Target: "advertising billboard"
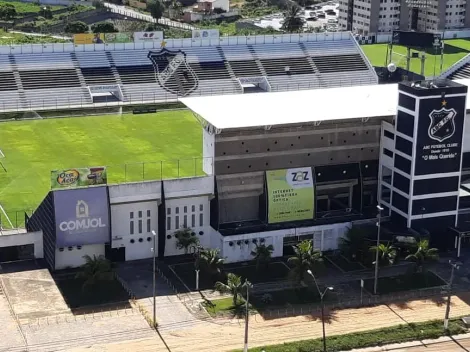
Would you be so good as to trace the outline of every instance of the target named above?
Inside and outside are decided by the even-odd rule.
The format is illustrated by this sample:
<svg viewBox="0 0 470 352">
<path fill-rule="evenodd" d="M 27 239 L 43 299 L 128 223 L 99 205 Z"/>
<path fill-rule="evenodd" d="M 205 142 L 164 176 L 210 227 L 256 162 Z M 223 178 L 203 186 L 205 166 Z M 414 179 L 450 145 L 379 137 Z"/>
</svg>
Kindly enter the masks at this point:
<svg viewBox="0 0 470 352">
<path fill-rule="evenodd" d="M 134 32 L 134 42 L 149 42 L 156 41 L 160 42 L 164 40 L 162 31 L 154 31 L 152 32 Z"/>
<path fill-rule="evenodd" d="M 80 34 L 74 34 L 73 39 L 75 45 L 90 44 L 103 44 L 105 41 L 105 34 L 103 33 L 82 33 Z"/>
<path fill-rule="evenodd" d="M 104 42 L 107 43 L 128 43 L 133 42 L 133 33 L 131 32 L 120 32 L 118 33 L 105 33 L 104 36 Z"/>
<path fill-rule="evenodd" d="M 98 244 L 103 244 L 110 241 L 109 222 L 109 207 L 107 191 L 107 187 L 94 187 L 88 188 L 69 190 L 60 190 L 54 191 L 54 201 L 56 229 L 56 247 L 60 248 L 72 246 Z"/>
<path fill-rule="evenodd" d="M 466 96 L 450 96 L 445 98 L 437 97 L 420 100 L 417 134 L 415 161 L 415 175 L 422 175 L 438 173 L 459 172 L 461 159 L 463 134 L 465 116 Z"/>
<path fill-rule="evenodd" d="M 217 29 L 193 29 L 192 32 L 192 39 L 214 39 L 219 38 L 219 30 Z"/>
<path fill-rule="evenodd" d="M 61 170 L 57 170 L 51 171 L 51 189 L 58 189 L 69 188 L 84 187 L 88 186 L 106 184 L 107 182 L 107 171 L 105 166 L 100 166 L 98 167 L 80 168 L 76 168 Z"/>
<path fill-rule="evenodd" d="M 298 168 L 266 171 L 266 175 L 268 198 L 268 223 L 277 223 L 302 220 L 313 219 L 314 215 L 314 205 L 315 201 L 314 196 L 313 177 L 311 167 Z"/>
</svg>

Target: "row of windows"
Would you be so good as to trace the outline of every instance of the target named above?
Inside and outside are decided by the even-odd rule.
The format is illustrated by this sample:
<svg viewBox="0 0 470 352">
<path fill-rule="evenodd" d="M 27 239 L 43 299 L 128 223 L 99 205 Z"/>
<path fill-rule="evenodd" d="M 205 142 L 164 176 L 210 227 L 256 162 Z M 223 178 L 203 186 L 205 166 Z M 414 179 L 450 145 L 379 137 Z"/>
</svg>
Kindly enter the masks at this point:
<svg viewBox="0 0 470 352">
<path fill-rule="evenodd" d="M 177 230 L 181 228 L 186 228 L 190 227 L 192 228 L 197 227 L 195 226 L 203 227 L 204 225 L 204 213 L 200 212 L 202 213 L 199 213 L 199 219 L 198 226 L 196 223 L 196 214 L 191 214 L 190 218 L 189 219 L 188 215 L 183 215 L 181 220 L 179 215 L 174 216 L 174 225 L 173 223 L 173 219 L 171 216 L 167 216 L 166 221 L 166 227 L 168 231 L 173 229 Z M 190 220 L 190 224 L 189 225 L 188 220 Z M 182 220 L 181 222 L 179 221 Z"/>
<path fill-rule="evenodd" d="M 179 214 L 180 212 L 180 207 L 176 206 L 178 207 L 175 207 L 175 214 Z M 172 213 L 172 208 L 167 208 L 167 215 L 171 215 Z M 188 208 L 189 207 L 185 206 L 183 208 L 183 212 L 185 215 L 188 211 Z M 195 213 L 194 212 L 196 211 L 196 207 L 197 206 L 193 205 L 191 207 L 191 212 Z M 201 205 L 200 203 L 199 207 L 199 211 L 202 212 L 204 208 L 202 203 Z"/>
</svg>

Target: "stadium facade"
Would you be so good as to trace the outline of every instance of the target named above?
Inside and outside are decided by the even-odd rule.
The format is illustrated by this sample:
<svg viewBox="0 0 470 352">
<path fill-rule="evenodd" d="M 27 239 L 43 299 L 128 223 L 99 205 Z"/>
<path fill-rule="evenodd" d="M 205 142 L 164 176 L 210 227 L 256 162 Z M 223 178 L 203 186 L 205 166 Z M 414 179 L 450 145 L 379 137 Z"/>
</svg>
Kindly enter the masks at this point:
<svg viewBox="0 0 470 352">
<path fill-rule="evenodd" d="M 470 165 L 470 123 L 465 124 L 467 86 L 469 81 L 424 82 L 287 92 L 188 98 L 182 100 L 200 121 L 203 130 L 204 176 L 199 177 L 51 191 L 27 222 L 27 230 L 43 238 L 43 255 L 53 270 L 77 266 L 83 263 L 83 255 L 105 255 L 116 262 L 153 257 L 153 230 L 157 235 L 157 253 L 160 258 L 182 254 L 176 247 L 175 231 L 188 226 L 204 247 L 219 248 L 223 257 L 229 262 L 250 260 L 252 248 L 261 243 L 274 245 L 274 257 L 289 253 L 292 244 L 304 239 L 312 239 L 316 248 L 323 251 L 336 249 L 338 240 L 353 224 L 376 223 L 378 203 L 382 206 L 382 221 L 398 235 L 430 236 L 432 243 L 441 248 L 451 248 L 467 234 L 470 193 L 465 181 Z"/>
</svg>

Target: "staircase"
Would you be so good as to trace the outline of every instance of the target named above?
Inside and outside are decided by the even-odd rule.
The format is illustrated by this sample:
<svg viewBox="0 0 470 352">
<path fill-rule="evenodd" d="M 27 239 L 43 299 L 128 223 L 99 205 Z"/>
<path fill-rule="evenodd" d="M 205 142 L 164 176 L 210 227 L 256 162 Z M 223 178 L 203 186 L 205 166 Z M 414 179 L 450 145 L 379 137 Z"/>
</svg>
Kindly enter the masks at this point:
<svg viewBox="0 0 470 352">
<path fill-rule="evenodd" d="M 468 64 L 465 64 L 449 76 L 449 79 L 453 80 L 458 79 L 466 79 L 470 78 L 470 63 L 466 63 Z"/>
<path fill-rule="evenodd" d="M 120 76 L 116 68 L 116 66 L 113 58 L 111 52 L 107 51 L 106 50 L 106 55 L 110 63 L 110 68 L 116 81 L 118 85 L 120 85 L 123 97 L 123 101 L 127 101 L 127 94 L 126 92 Z"/>
<path fill-rule="evenodd" d="M 299 45 L 305 55 L 305 56 L 307 60 L 311 66 L 319 82 L 322 87 L 328 87 L 328 85 L 324 81 L 320 72 L 318 68 L 309 54 L 308 51 L 305 46 L 304 43 L 300 42 Z"/>
<path fill-rule="evenodd" d="M 89 92 L 87 88 L 87 84 L 85 79 L 80 68 L 78 60 L 75 52 L 71 52 L 70 55 L 78 78 L 82 89 L 83 96 L 86 97 L 86 103 L 93 103 L 92 99 Z"/>
<path fill-rule="evenodd" d="M 263 76 L 267 77 L 267 74 L 263 66 L 254 49 L 252 46 L 253 45 L 248 45 L 248 48 L 255 60 L 256 64 Z"/>
<path fill-rule="evenodd" d="M 26 107 L 28 106 L 26 97 L 24 89 L 18 69 L 14 55 L 9 55 L 9 59 L 12 69 L 12 70 L 16 85 L 17 85 L 18 89 L 19 98 L 20 98 L 21 107 Z"/>
<path fill-rule="evenodd" d="M 237 93 L 243 93 L 243 89 L 239 84 L 236 76 L 229 62 L 226 58 L 224 52 L 220 46 L 217 46 L 216 48 L 219 54 L 223 60 L 226 68 L 229 73 L 231 78 L 236 82 L 237 87 L 239 87 L 239 92 Z"/>
</svg>

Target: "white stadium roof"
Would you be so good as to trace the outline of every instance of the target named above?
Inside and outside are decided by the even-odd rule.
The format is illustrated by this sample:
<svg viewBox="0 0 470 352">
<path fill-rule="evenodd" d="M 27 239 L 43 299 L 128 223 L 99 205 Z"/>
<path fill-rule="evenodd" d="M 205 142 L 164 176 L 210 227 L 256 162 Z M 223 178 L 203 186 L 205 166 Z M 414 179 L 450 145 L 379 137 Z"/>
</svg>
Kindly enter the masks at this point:
<svg viewBox="0 0 470 352">
<path fill-rule="evenodd" d="M 232 129 L 248 127 L 268 126 L 286 124 L 298 124 L 318 121 L 391 116 L 396 114 L 398 98 L 398 84 L 386 84 L 382 85 L 372 85 L 283 92 L 257 93 L 215 96 L 193 97 L 180 99 L 187 107 L 217 129 Z M 455 81 L 470 87 L 470 79 L 464 79 Z M 470 99 L 467 99 L 467 109 L 470 109 Z"/>
</svg>

